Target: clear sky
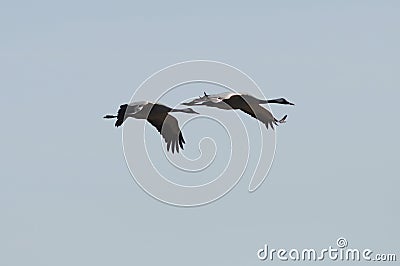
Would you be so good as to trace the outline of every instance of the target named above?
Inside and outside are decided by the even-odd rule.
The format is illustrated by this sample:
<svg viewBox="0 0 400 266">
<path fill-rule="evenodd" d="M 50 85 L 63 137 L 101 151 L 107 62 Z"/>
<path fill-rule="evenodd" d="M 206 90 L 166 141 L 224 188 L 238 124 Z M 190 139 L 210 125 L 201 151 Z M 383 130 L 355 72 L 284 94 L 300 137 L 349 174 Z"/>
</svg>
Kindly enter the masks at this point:
<svg viewBox="0 0 400 266">
<path fill-rule="evenodd" d="M 371 248 L 378 252 L 397 253 L 399 258 L 400 216 L 399 209 L 399 143 L 400 127 L 396 117 L 399 113 L 400 83 L 400 1 L 266 1 L 234 3 L 230 1 L 198 1 L 194 3 L 172 1 L 137 3 L 133 1 L 40 1 L 1 1 L 0 6 L 0 86 L 1 90 L 0 109 L 2 116 L 0 186 L 0 265 L 193 265 L 260 265 L 255 252 L 265 244 L 278 248 L 324 248 L 333 245 L 338 237 L 345 236 L 352 248 Z M 285 97 L 296 103 L 295 107 L 272 106 L 277 117 L 288 113 L 288 123 L 278 128 L 276 157 L 266 182 L 254 193 L 247 192 L 249 178 L 245 176 L 236 188 L 215 203 L 197 208 L 182 208 L 165 205 L 144 193 L 133 180 L 125 163 L 122 148 L 121 131 L 100 117 L 114 111 L 120 104 L 128 101 L 141 82 L 158 70 L 172 64 L 191 59 L 206 59 L 224 62 L 237 67 L 252 77 L 268 97 Z M 192 138 L 189 129 L 185 137 Z M 258 123 L 243 115 L 249 122 Z"/>
</svg>

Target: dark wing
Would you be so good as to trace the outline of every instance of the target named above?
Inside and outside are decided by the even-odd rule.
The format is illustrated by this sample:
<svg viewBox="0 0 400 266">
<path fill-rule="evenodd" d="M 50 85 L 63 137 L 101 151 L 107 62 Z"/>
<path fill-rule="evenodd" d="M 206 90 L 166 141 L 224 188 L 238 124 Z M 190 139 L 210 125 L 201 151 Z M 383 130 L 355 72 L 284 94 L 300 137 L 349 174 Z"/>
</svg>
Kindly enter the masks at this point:
<svg viewBox="0 0 400 266">
<path fill-rule="evenodd" d="M 240 108 L 238 108 L 242 111 L 250 115 L 260 121 L 264 123 L 268 129 L 268 125 L 270 125 L 274 130 L 274 124 L 277 125 L 278 120 L 273 117 L 272 113 L 263 107 L 257 104 L 255 104 L 251 106 L 247 104 Z"/>
<path fill-rule="evenodd" d="M 121 105 L 118 111 L 117 115 L 117 119 L 115 123 L 115 126 L 118 127 L 122 125 L 125 119 L 125 115 L 127 108 L 128 105 L 126 104 L 122 104 L 124 105 Z"/>
<path fill-rule="evenodd" d="M 185 141 L 179 128 L 178 122 L 176 118 L 166 113 L 159 113 L 156 115 L 149 115 L 147 119 L 158 131 L 162 135 L 164 139 L 167 144 L 167 152 L 172 146 L 172 152 L 173 154 L 176 148 L 177 153 L 179 153 L 179 146 L 183 149 L 183 145 Z"/>
<path fill-rule="evenodd" d="M 264 123 L 268 129 L 269 124 L 274 130 L 274 125 L 278 125 L 278 123 L 284 123 L 287 116 L 284 116 L 279 122 L 268 110 L 261 106 L 250 98 L 244 99 L 245 95 L 244 96 L 238 95 L 234 95 L 229 98 L 223 101 L 234 109 L 238 109 Z"/>
<path fill-rule="evenodd" d="M 132 105 L 124 104 L 120 106 L 120 107 L 117 114 L 117 119 L 115 123 L 115 126 L 118 127 L 122 125 L 125 120 L 130 114 L 134 114 L 142 110 L 143 109 L 143 105 Z"/>
</svg>

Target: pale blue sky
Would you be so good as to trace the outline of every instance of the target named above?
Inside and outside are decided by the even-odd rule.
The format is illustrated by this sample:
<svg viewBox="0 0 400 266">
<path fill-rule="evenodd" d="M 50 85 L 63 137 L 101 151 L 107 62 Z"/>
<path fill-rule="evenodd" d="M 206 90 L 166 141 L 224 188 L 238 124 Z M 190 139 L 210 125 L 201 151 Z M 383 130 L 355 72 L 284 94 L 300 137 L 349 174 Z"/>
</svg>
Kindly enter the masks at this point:
<svg viewBox="0 0 400 266">
<path fill-rule="evenodd" d="M 138 3 L 125 1 L 1 1 L 0 6 L 0 74 L 2 128 L 1 132 L 0 225 L 0 265 L 24 265 L 260 265 L 255 252 L 266 243 L 276 248 L 326 248 L 342 235 L 348 239 L 350 246 L 400 254 L 398 240 L 400 236 L 398 155 L 400 128 L 396 116 L 399 112 L 400 60 L 400 3 L 396 1 L 266 1 L 235 4 L 230 1 L 204 1 L 192 3 L 174 1 Z M 248 179 L 244 180 L 228 195 L 215 203 L 198 208 L 179 208 L 163 204 L 144 193 L 131 178 L 122 154 L 121 131 L 100 118 L 129 99 L 141 82 L 156 71 L 169 65 L 190 59 L 211 59 L 231 64 L 251 76 L 269 97 L 285 96 L 297 104 L 294 108 L 272 107 L 277 116 L 288 113 L 288 123 L 279 128 L 276 157 L 268 179 L 256 193 L 247 193 Z"/>
</svg>

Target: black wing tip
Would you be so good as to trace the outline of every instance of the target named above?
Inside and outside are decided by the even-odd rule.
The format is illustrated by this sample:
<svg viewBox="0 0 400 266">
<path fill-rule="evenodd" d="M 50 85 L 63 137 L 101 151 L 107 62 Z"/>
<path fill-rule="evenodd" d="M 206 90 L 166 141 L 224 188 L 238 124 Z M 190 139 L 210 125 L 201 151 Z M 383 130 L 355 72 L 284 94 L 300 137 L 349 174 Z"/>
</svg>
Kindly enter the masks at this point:
<svg viewBox="0 0 400 266">
<path fill-rule="evenodd" d="M 122 118 L 121 120 L 120 117 L 118 117 L 116 122 L 115 123 L 115 127 L 117 127 L 117 128 L 121 126 L 123 123 L 124 122 Z"/>
<path fill-rule="evenodd" d="M 181 132 L 180 131 L 179 137 L 179 141 L 185 143 L 186 143 Z"/>
<path fill-rule="evenodd" d="M 183 151 L 184 149 L 184 145 L 182 144 L 185 144 L 185 141 L 181 132 L 179 134 L 179 146 L 180 146 Z"/>
<path fill-rule="evenodd" d="M 268 130 L 268 126 L 272 126 L 271 127 L 274 131 L 274 125 L 278 126 L 279 124 L 277 123 L 286 123 L 286 119 L 288 115 L 284 115 L 280 120 L 278 120 L 274 118 L 274 121 L 270 121 L 266 123 L 265 124 Z"/>
<path fill-rule="evenodd" d="M 284 115 L 284 117 L 277 122 L 281 123 L 285 123 L 286 121 L 286 117 L 287 119 L 288 115 Z"/>
<path fill-rule="evenodd" d="M 167 146 L 166 148 L 168 152 L 171 151 L 174 155 L 176 150 L 176 153 L 179 153 L 181 148 L 181 150 L 184 150 L 184 145 L 185 141 L 181 132 L 180 132 L 178 137 L 177 139 L 165 140 Z"/>
</svg>

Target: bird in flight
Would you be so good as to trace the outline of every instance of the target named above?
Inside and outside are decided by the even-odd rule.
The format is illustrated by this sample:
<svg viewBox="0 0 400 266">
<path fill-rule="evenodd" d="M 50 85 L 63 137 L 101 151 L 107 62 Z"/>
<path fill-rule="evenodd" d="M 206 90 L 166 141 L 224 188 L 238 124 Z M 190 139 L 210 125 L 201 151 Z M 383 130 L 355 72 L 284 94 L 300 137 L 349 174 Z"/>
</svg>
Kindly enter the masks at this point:
<svg viewBox="0 0 400 266">
<path fill-rule="evenodd" d="M 204 91 L 204 95 L 198 98 L 189 102 L 183 103 L 181 104 L 188 106 L 204 106 L 213 107 L 226 110 L 231 110 L 233 109 L 240 110 L 265 124 L 268 130 L 268 125 L 274 130 L 274 125 L 278 125 L 278 123 L 286 123 L 287 114 L 281 119 L 279 120 L 274 117 L 270 111 L 269 111 L 260 105 L 263 104 L 272 103 L 290 105 L 295 105 L 283 98 L 274 99 L 268 100 L 264 100 L 258 99 L 248 94 L 228 92 L 219 94 L 209 95 Z"/>
<path fill-rule="evenodd" d="M 179 154 L 179 146 L 183 151 L 183 145 L 185 142 L 181 131 L 179 127 L 177 119 L 168 113 L 175 112 L 180 112 L 194 114 L 199 114 L 190 108 L 178 109 L 174 109 L 164 105 L 147 101 L 139 101 L 121 105 L 116 115 L 106 115 L 102 118 L 109 119 L 116 118 L 115 126 L 117 127 L 121 126 L 128 117 L 139 119 L 145 119 L 156 128 L 159 133 L 161 134 L 165 141 L 167 146 L 167 152 L 171 148 L 173 154 L 175 150 Z"/>
</svg>

